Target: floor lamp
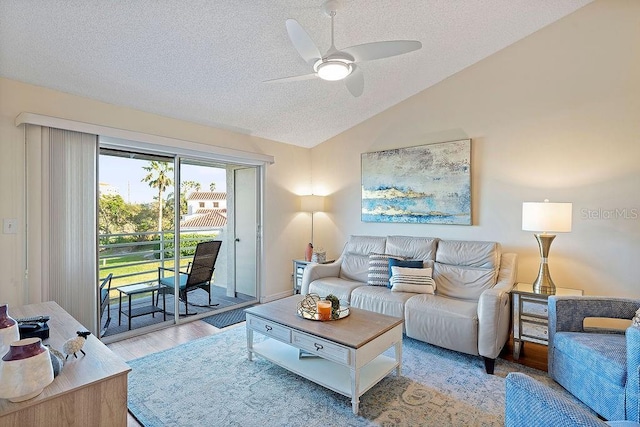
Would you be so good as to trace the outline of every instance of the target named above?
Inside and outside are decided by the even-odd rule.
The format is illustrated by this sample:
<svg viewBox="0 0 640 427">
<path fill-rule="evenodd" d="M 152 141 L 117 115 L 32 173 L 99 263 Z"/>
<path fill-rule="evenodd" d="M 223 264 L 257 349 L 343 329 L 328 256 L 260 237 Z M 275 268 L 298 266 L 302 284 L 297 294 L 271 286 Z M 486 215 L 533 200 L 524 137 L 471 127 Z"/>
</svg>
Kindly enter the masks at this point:
<svg viewBox="0 0 640 427">
<path fill-rule="evenodd" d="M 315 195 L 306 195 L 301 197 L 301 211 L 311 213 L 311 244 L 313 245 L 314 234 L 313 227 L 314 213 L 324 211 L 325 207 L 325 199 L 323 196 Z"/>
<path fill-rule="evenodd" d="M 522 230 L 542 232 L 534 234 L 538 243 L 541 258 L 538 275 L 533 284 L 533 291 L 537 293 L 550 294 L 555 294 L 556 287 L 550 275 L 548 265 L 548 255 L 550 248 L 552 242 L 556 236 L 555 234 L 548 234 L 548 232 L 570 232 L 572 224 L 572 203 L 550 203 L 547 199 L 543 202 L 524 202 L 522 210 Z"/>
</svg>

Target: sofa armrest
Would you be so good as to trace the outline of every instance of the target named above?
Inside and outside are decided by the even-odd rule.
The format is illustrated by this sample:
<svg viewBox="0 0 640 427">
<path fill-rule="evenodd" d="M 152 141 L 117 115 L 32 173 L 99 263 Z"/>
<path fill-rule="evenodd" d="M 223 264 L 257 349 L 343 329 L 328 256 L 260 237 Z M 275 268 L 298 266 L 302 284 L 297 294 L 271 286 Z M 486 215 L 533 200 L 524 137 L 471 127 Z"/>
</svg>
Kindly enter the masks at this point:
<svg viewBox="0 0 640 427">
<path fill-rule="evenodd" d="M 315 280 L 326 277 L 339 277 L 342 260 L 342 256 L 332 263 L 324 264 L 308 264 L 305 268 L 302 279 L 300 292 L 303 296 L 309 293 L 309 284 Z"/>
<path fill-rule="evenodd" d="M 511 253 L 502 254 L 501 261 L 501 265 L 497 284 L 492 288 L 485 290 L 480 296 L 478 303 L 478 352 L 481 356 L 494 359 L 498 356 L 508 338 L 510 321 L 510 293 L 515 283 L 517 270 L 517 254 Z"/>
</svg>

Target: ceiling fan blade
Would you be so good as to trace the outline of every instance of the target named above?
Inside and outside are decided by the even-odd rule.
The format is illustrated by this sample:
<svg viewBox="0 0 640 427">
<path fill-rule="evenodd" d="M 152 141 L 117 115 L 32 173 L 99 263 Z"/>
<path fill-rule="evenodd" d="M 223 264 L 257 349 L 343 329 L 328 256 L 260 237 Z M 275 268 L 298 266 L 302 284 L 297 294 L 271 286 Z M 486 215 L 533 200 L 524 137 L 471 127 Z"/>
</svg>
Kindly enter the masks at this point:
<svg viewBox="0 0 640 427">
<path fill-rule="evenodd" d="M 307 74 L 295 76 L 286 77 L 282 78 L 271 79 L 263 81 L 265 83 L 277 82 L 290 81 L 299 81 L 312 79 L 318 77 L 316 73 L 310 73 L 312 74 Z"/>
<path fill-rule="evenodd" d="M 303 59 L 310 65 L 313 65 L 316 61 L 322 57 L 320 52 L 308 34 L 296 20 L 292 19 L 286 19 L 286 25 L 287 31 L 290 39 L 295 48 Z"/>
<path fill-rule="evenodd" d="M 380 59 L 404 54 L 422 48 L 422 43 L 418 41 L 408 40 L 396 40 L 394 41 L 389 41 L 375 42 L 352 46 L 341 50 L 341 51 L 349 54 L 354 57 L 356 61 L 366 61 Z"/>
<path fill-rule="evenodd" d="M 352 64 L 353 70 L 349 76 L 345 79 L 345 83 L 350 93 L 355 97 L 359 97 L 363 93 L 364 85 L 364 76 L 360 68 L 359 68 L 354 64 Z"/>
</svg>

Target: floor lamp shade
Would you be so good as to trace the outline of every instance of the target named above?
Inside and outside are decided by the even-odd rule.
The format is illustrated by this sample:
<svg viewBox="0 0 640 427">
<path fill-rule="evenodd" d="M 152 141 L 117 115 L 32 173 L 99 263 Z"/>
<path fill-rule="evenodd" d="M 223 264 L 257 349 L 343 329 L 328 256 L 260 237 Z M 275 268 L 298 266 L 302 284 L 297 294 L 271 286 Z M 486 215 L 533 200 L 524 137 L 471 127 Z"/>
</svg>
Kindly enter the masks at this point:
<svg viewBox="0 0 640 427">
<path fill-rule="evenodd" d="M 572 225 L 572 203 L 551 203 L 546 200 L 543 202 L 524 202 L 522 213 L 522 230 L 529 231 L 542 232 L 533 234 L 538 242 L 541 260 L 538 275 L 533 284 L 533 288 L 534 292 L 547 294 L 555 294 L 556 287 L 550 275 L 548 265 L 548 255 L 550 246 L 556 235 L 547 233 L 564 232 L 570 232 Z"/>
<path fill-rule="evenodd" d="M 323 196 L 313 195 L 305 195 L 307 196 L 302 196 L 300 201 L 301 205 L 301 211 L 306 212 L 321 212 L 325 210 L 325 202 Z"/>
</svg>

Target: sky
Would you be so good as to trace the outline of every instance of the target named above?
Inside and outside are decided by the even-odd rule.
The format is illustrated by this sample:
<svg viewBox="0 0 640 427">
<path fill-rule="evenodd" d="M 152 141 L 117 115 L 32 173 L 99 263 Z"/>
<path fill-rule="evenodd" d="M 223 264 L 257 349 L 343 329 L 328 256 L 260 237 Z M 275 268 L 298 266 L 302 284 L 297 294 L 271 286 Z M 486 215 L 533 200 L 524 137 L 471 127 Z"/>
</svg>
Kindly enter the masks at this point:
<svg viewBox="0 0 640 427">
<path fill-rule="evenodd" d="M 153 201 L 153 197 L 157 197 L 157 189 L 151 188 L 147 182 L 141 182 L 148 173 L 142 166 L 148 166 L 150 162 L 146 160 L 133 159 L 112 156 L 100 155 L 99 162 L 99 182 L 116 188 L 124 200 L 129 203 L 149 203 Z M 216 186 L 215 191 L 226 192 L 226 169 L 189 165 L 183 165 L 181 172 L 181 181 L 195 181 L 201 183 L 201 191 L 209 191 L 210 182 L 215 182 Z M 165 196 L 173 191 L 173 187 L 165 191 Z"/>
</svg>

